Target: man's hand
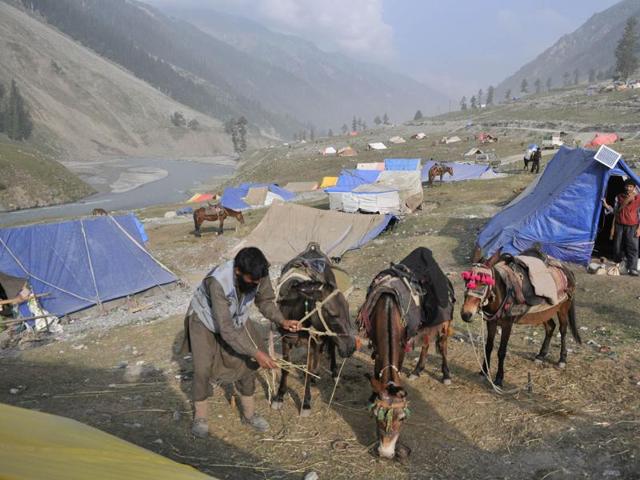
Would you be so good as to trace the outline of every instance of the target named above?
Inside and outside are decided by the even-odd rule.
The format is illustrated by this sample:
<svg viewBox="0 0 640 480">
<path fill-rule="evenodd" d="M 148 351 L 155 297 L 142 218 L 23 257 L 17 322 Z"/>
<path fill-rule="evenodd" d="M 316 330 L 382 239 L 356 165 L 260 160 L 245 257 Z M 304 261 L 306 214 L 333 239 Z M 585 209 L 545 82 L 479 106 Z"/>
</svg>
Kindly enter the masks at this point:
<svg viewBox="0 0 640 480">
<path fill-rule="evenodd" d="M 300 324 L 299 321 L 295 320 L 284 320 L 281 326 L 282 329 L 292 332 L 298 332 L 300 328 Z"/>
<path fill-rule="evenodd" d="M 640 226 L 639 226 L 636 231 L 636 237 L 640 238 Z"/>
<path fill-rule="evenodd" d="M 278 367 L 277 363 L 267 354 L 259 350 L 255 354 L 255 359 L 260 366 L 261 367 L 267 369 L 273 369 Z"/>
</svg>

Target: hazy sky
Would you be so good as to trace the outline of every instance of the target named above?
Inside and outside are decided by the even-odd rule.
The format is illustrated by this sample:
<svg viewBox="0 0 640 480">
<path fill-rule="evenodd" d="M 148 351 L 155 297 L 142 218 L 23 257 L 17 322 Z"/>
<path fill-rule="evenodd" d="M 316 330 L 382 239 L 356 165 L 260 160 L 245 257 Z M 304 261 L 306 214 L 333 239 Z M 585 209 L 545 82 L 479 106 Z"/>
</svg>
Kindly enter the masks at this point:
<svg viewBox="0 0 640 480">
<path fill-rule="evenodd" d="M 159 6 L 163 4 L 211 6 L 215 9 L 248 17 L 272 29 L 301 36 L 328 50 L 337 50 L 357 58 L 384 64 L 395 70 L 408 74 L 455 98 L 499 82 L 553 44 L 559 37 L 576 29 L 592 15 L 615 4 L 617 0 L 296 0 L 143 0 Z"/>
</svg>

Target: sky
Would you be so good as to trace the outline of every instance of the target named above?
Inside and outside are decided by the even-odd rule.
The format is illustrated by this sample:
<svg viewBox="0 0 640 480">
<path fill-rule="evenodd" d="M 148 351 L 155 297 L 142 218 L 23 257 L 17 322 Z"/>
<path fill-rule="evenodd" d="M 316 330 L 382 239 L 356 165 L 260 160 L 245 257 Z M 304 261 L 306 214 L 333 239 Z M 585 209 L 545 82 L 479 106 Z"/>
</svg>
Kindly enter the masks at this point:
<svg viewBox="0 0 640 480">
<path fill-rule="evenodd" d="M 386 65 L 396 71 L 409 75 L 454 99 L 498 83 L 549 47 L 563 35 L 575 30 L 594 14 L 615 4 L 619 0 L 457 0 L 453 1 L 431 0 L 143 0 L 160 7 L 164 4 L 210 6 L 218 10 L 251 18 L 271 29 L 300 36 L 329 51 L 339 51 L 355 58 Z"/>
</svg>

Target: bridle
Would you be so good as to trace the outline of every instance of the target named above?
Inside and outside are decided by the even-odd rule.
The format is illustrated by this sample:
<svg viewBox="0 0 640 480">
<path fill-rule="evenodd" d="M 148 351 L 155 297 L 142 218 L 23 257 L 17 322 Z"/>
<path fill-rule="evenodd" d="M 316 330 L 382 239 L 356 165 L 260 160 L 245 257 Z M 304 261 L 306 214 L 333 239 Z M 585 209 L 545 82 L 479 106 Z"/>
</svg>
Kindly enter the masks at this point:
<svg viewBox="0 0 640 480">
<path fill-rule="evenodd" d="M 406 397 L 399 399 L 396 398 L 388 399 L 377 397 L 374 401 L 370 403 L 368 408 L 376 419 L 381 422 L 385 421 L 385 432 L 389 433 L 393 431 L 393 426 L 394 412 L 401 412 L 403 416 L 398 416 L 398 420 L 403 421 L 411 415 L 410 409 L 408 408 L 409 402 Z"/>
<path fill-rule="evenodd" d="M 473 264 L 471 271 L 462 272 L 461 276 L 465 282 L 466 291 L 464 295 L 480 299 L 482 308 L 488 305 L 495 297 L 495 293 L 491 287 L 494 287 L 496 283 L 493 269 L 483 264 Z"/>
</svg>

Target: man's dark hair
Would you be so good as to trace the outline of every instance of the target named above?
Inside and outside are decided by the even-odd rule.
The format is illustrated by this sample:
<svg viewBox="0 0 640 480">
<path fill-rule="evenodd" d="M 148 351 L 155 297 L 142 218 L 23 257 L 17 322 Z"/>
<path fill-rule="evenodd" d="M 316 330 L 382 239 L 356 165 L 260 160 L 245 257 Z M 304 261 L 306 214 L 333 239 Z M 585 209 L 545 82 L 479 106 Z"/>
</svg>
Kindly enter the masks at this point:
<svg viewBox="0 0 640 480">
<path fill-rule="evenodd" d="M 635 183 L 633 179 L 629 178 L 624 181 L 624 186 L 631 185 L 635 186 Z"/>
<path fill-rule="evenodd" d="M 253 280 L 259 280 L 269 275 L 269 264 L 262 251 L 255 247 L 248 247 L 240 250 L 234 260 L 234 267 L 239 269 L 241 273 L 250 275 Z"/>
</svg>

